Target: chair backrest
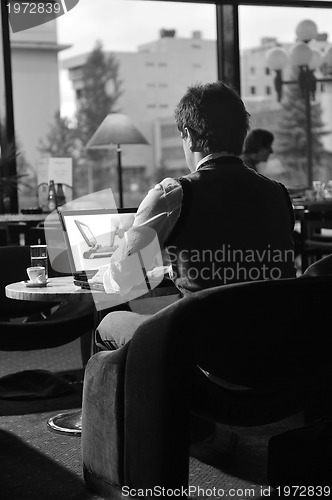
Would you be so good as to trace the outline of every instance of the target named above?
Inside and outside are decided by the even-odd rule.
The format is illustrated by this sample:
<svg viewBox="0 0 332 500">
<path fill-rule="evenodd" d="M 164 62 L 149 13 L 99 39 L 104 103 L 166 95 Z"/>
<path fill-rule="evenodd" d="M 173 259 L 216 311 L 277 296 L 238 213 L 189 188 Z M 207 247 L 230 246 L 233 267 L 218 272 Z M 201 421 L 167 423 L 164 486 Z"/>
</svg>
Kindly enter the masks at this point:
<svg viewBox="0 0 332 500">
<path fill-rule="evenodd" d="M 317 229 L 332 229 L 332 203 L 330 207 L 325 204 L 317 204 L 312 206 L 303 212 L 301 222 L 301 230 L 302 238 L 304 241 L 311 238 Z"/>
<path fill-rule="evenodd" d="M 283 386 L 291 379 L 301 377 L 311 365 L 313 372 L 318 363 L 323 363 L 326 346 L 326 333 L 320 325 L 320 318 L 329 311 L 332 288 L 332 276 L 328 277 L 308 277 L 260 282 L 245 283 L 203 292 L 201 296 L 194 327 L 198 336 L 195 346 L 195 355 L 197 364 L 208 371 L 233 383 L 260 389 Z"/>
<path fill-rule="evenodd" d="M 0 227 L 0 246 L 6 246 L 7 244 L 7 229 L 3 227 Z"/>
<path fill-rule="evenodd" d="M 192 359 L 200 367 L 218 377 L 231 383 L 245 386 L 260 390 L 273 389 L 287 385 L 291 379 L 299 378 L 310 369 L 314 372 L 317 363 L 323 363 L 326 352 L 326 331 L 321 326 L 320 318 L 330 310 L 332 286 L 332 276 L 325 277 L 309 277 L 241 283 L 212 288 L 199 292 L 177 302 L 155 315 L 150 329 L 167 328 L 167 345 L 176 346 L 176 351 L 180 353 L 182 345 L 185 350 L 193 349 Z M 133 342 L 140 341 L 139 335 L 134 335 Z"/>
<path fill-rule="evenodd" d="M 316 261 L 308 267 L 305 270 L 302 276 L 302 277 L 315 276 L 325 276 L 332 275 L 332 254 L 328 255 L 323 258 Z"/>
<path fill-rule="evenodd" d="M 29 245 L 46 244 L 45 233 L 43 227 L 30 227 L 27 233 L 26 240 L 26 244 Z"/>
<path fill-rule="evenodd" d="M 7 225 L 7 231 L 9 243 L 9 245 L 17 245 L 24 244 L 28 231 L 28 227 L 27 223 L 23 222 L 8 222 Z"/>
</svg>

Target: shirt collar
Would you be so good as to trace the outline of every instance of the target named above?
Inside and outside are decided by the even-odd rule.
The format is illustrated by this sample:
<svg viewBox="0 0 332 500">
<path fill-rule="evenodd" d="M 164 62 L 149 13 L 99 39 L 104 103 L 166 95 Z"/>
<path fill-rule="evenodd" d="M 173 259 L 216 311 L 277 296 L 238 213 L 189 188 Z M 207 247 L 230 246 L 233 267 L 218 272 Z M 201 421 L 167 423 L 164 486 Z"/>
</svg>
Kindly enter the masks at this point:
<svg viewBox="0 0 332 500">
<path fill-rule="evenodd" d="M 229 153 L 219 152 L 220 153 L 216 152 L 217 153 L 212 153 L 206 156 L 199 161 L 196 167 L 196 171 L 205 163 L 210 160 L 225 156 L 234 156 Z"/>
</svg>

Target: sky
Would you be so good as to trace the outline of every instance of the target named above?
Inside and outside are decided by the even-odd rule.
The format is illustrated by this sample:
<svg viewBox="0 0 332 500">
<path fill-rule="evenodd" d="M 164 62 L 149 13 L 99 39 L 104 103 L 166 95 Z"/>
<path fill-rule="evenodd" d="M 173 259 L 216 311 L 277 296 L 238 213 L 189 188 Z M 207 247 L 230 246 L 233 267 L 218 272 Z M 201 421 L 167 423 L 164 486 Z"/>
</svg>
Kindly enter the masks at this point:
<svg viewBox="0 0 332 500">
<path fill-rule="evenodd" d="M 60 52 L 59 57 L 63 59 L 93 50 L 96 40 L 101 40 L 104 50 L 113 51 L 135 51 L 138 45 L 158 39 L 160 28 L 175 29 L 178 37 L 191 37 L 192 30 L 200 30 L 204 39 L 216 39 L 215 14 L 215 6 L 210 4 L 176 3 L 142 0 L 80 0 L 77 6 L 57 20 L 58 38 L 59 43 L 72 45 L 69 49 Z M 318 9 L 278 7 L 239 6 L 239 22 L 240 44 L 241 49 L 258 46 L 262 37 L 269 36 L 277 37 L 280 42 L 291 42 L 295 40 L 295 29 L 298 23 L 305 19 L 310 19 L 316 22 L 319 32 L 327 32 L 332 44 L 332 9 Z M 73 114 L 73 93 L 66 72 L 62 69 L 60 77 L 62 112 L 67 115 Z"/>
</svg>

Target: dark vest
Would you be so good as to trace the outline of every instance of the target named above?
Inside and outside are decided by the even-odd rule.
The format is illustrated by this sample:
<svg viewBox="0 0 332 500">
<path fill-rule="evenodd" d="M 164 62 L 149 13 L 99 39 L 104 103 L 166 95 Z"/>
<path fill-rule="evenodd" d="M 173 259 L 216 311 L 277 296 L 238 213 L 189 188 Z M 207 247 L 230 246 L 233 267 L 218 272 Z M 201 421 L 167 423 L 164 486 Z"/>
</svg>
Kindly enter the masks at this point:
<svg viewBox="0 0 332 500">
<path fill-rule="evenodd" d="M 281 184 L 265 177 L 245 166 L 240 158 L 228 156 L 207 161 L 197 171 L 179 179 L 183 189 L 183 201 L 180 216 L 167 242 L 173 273 L 172 279 L 183 295 L 215 286 L 238 282 L 295 277 L 292 231 L 294 226 L 294 217 L 291 202 L 286 188 Z"/>
</svg>

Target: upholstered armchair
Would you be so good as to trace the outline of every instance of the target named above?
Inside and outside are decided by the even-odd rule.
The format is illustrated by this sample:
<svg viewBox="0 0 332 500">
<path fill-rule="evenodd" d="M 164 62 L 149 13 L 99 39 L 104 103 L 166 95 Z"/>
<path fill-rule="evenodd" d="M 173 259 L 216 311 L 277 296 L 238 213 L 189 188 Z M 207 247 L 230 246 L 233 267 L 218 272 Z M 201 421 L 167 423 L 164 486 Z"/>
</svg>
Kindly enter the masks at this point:
<svg viewBox="0 0 332 500">
<path fill-rule="evenodd" d="M 329 332 L 320 326 L 321 317 L 330 311 L 332 284 L 332 276 L 319 277 L 306 276 L 299 278 L 228 285 L 209 289 L 180 300 L 152 316 L 139 326 L 130 342 L 116 351 L 103 351 L 91 356 L 86 369 L 83 396 L 82 445 L 85 480 L 88 488 L 108 498 L 121 498 L 121 487 L 148 488 L 159 486 L 172 489 L 188 485 L 190 431 L 190 415 L 195 414 L 215 422 L 243 426 L 254 426 L 275 422 L 303 410 L 308 421 L 331 410 L 331 391 L 326 388 L 331 383 L 330 350 L 327 346 Z"/>
</svg>

